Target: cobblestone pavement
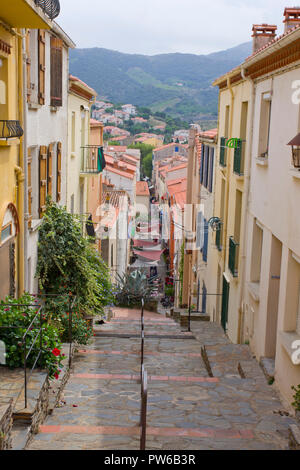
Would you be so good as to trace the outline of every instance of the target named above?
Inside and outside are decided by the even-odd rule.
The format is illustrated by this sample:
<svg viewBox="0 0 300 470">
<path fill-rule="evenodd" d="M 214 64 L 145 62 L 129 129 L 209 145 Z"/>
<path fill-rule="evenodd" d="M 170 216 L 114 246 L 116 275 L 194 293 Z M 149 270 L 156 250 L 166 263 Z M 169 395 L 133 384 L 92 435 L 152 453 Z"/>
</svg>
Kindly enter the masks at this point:
<svg viewBox="0 0 300 470">
<path fill-rule="evenodd" d="M 204 322 L 193 322 L 191 334 L 182 331 L 179 325 L 161 315 L 145 312 L 145 366 L 149 374 L 147 428 L 147 450 L 155 450 L 284 449 L 288 448 L 288 426 L 294 422 L 293 417 L 277 414 L 283 408 L 273 387 L 269 386 L 258 364 L 252 357 L 247 346 L 232 345 L 219 326 Z M 140 386 L 139 382 L 140 362 L 140 338 L 129 336 L 140 334 L 140 312 L 115 309 L 114 317 L 110 323 L 95 328 L 96 334 L 92 344 L 77 353 L 71 377 L 65 389 L 64 399 L 66 404 L 54 410 L 29 446 L 31 450 L 51 449 L 139 450 Z M 214 377 L 210 378 L 201 356 L 201 348 L 205 344 Z M 238 364 L 247 376 L 243 380 L 238 370 Z"/>
</svg>

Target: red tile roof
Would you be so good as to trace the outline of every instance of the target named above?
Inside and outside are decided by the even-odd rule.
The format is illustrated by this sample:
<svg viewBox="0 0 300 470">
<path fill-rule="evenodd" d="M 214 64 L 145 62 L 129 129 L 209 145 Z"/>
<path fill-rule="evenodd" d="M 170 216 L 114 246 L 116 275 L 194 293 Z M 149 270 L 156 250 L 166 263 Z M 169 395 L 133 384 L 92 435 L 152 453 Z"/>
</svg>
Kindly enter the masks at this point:
<svg viewBox="0 0 300 470">
<path fill-rule="evenodd" d="M 136 195 L 139 196 L 150 196 L 149 188 L 147 182 L 142 181 L 138 181 L 136 184 Z"/>
</svg>

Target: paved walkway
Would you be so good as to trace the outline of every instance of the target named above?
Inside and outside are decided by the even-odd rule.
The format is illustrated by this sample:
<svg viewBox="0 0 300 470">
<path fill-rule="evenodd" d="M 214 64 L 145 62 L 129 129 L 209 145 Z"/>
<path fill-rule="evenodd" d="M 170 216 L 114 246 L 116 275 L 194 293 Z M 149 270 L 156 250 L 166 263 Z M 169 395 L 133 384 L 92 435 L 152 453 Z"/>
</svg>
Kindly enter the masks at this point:
<svg viewBox="0 0 300 470">
<path fill-rule="evenodd" d="M 288 444 L 288 425 L 295 421 L 289 416 L 282 416 L 277 412 L 283 409 L 273 387 L 269 386 L 255 360 L 251 357 L 248 347 L 232 345 L 224 335 L 220 327 L 211 323 L 192 322 L 192 334 L 183 332 L 175 322 L 160 315 L 146 312 L 145 316 L 146 344 L 145 366 L 149 375 L 149 384 L 146 450 L 286 449 Z M 139 382 L 140 362 L 140 312 L 115 309 L 114 318 L 110 323 L 96 328 L 96 335 L 91 345 L 80 351 L 76 356 L 73 371 L 65 390 L 65 405 L 54 410 L 35 437 L 28 449 L 134 450 L 139 450 L 140 386 Z M 201 357 L 201 348 L 205 344 L 214 377 L 210 377 Z M 243 380 L 238 371 L 239 363 L 246 376 Z"/>
</svg>

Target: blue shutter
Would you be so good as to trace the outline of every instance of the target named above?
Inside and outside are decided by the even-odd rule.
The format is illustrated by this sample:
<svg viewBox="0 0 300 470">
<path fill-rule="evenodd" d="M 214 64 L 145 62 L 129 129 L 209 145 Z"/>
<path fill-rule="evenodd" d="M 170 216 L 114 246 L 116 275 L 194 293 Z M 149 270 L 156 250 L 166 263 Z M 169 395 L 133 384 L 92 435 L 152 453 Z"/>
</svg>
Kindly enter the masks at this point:
<svg viewBox="0 0 300 470">
<path fill-rule="evenodd" d="M 205 148 L 205 166 L 204 181 L 204 185 L 207 189 L 208 188 L 208 184 L 209 166 L 209 148 L 207 145 Z"/>
<path fill-rule="evenodd" d="M 213 186 L 214 168 L 214 148 L 211 148 L 210 168 L 210 175 L 209 186 L 209 190 L 212 194 L 213 190 Z"/>
<path fill-rule="evenodd" d="M 208 223 L 206 219 L 204 219 L 204 237 L 203 254 L 203 261 L 206 262 L 207 262 L 208 256 L 208 234 L 209 228 Z"/>
<path fill-rule="evenodd" d="M 207 289 L 205 284 L 203 281 L 202 298 L 202 313 L 206 313 L 207 299 Z"/>
<path fill-rule="evenodd" d="M 204 167 L 204 150 L 205 146 L 203 145 L 202 144 L 201 153 L 201 157 L 200 174 L 200 183 L 203 184 Z"/>
</svg>

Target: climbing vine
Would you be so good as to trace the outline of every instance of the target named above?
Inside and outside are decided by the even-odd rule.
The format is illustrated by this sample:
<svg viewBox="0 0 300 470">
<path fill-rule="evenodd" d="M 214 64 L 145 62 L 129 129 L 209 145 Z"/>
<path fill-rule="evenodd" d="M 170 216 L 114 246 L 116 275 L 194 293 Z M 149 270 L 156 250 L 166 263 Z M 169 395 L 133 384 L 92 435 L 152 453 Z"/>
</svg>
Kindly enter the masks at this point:
<svg viewBox="0 0 300 470">
<path fill-rule="evenodd" d="M 40 289 L 43 294 L 68 295 L 77 296 L 79 303 L 78 307 L 79 311 L 88 315 L 101 314 L 105 305 L 113 303 L 112 288 L 109 277 L 109 270 L 89 240 L 85 239 L 82 234 L 81 222 L 78 217 L 67 212 L 65 208 L 59 206 L 48 199 L 46 211 L 44 215 L 42 224 L 39 230 L 38 259 L 36 275 L 39 280 Z"/>
</svg>

